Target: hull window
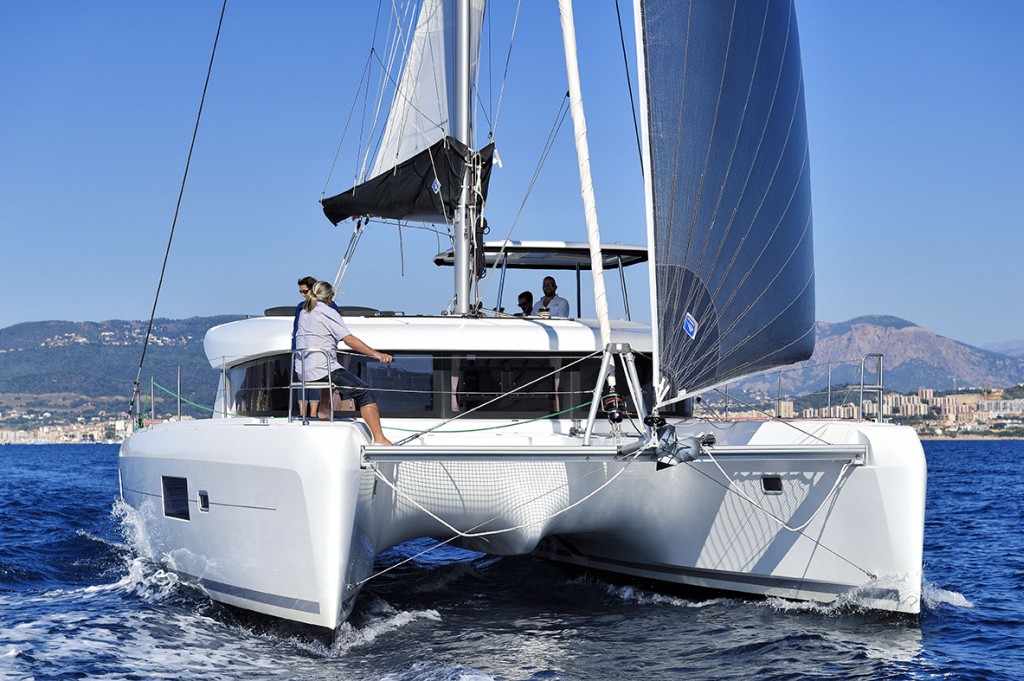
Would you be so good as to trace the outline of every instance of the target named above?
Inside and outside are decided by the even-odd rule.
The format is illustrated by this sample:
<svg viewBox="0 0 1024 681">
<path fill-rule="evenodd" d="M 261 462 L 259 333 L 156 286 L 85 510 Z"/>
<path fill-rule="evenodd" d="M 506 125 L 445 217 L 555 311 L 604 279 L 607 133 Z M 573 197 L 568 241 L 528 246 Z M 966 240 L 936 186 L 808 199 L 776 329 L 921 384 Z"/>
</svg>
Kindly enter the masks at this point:
<svg viewBox="0 0 1024 681">
<path fill-rule="evenodd" d="M 762 478 L 762 489 L 765 494 L 775 495 L 782 494 L 783 490 L 783 487 L 781 478 L 776 476 L 767 476 Z"/>
<path fill-rule="evenodd" d="M 163 503 L 165 516 L 185 520 L 190 520 L 187 478 L 162 476 Z"/>
</svg>

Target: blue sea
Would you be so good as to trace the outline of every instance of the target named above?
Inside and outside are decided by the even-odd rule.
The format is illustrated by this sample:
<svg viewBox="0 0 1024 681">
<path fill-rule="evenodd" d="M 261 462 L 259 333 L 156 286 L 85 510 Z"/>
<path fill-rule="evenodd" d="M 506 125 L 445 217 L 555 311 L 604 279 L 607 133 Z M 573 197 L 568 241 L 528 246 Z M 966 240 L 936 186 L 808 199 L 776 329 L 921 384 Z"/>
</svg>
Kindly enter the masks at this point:
<svg viewBox="0 0 1024 681">
<path fill-rule="evenodd" d="M 225 609 L 174 576 L 139 558 L 133 548 L 131 515 L 118 501 L 116 445 L 1 446 L 0 460 L 0 679 L 376 679 L 392 681 L 486 679 L 1024 679 L 1024 441 L 931 441 L 925 443 L 929 466 L 924 604 L 920 619 L 865 611 L 847 603 L 825 606 L 727 598 L 692 600 L 573 573 L 535 558 L 492 558 L 450 549 L 432 553 L 369 582 L 351 619 L 329 640 L 276 621 Z M 382 566 L 419 550 L 413 543 L 382 557 Z"/>
</svg>

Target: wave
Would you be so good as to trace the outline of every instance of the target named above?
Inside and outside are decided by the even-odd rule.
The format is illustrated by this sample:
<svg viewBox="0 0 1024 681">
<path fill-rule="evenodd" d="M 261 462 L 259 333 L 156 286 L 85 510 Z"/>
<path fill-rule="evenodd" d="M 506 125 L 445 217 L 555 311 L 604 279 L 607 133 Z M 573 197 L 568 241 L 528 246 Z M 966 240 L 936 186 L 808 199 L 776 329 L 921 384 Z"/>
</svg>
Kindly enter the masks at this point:
<svg viewBox="0 0 1024 681">
<path fill-rule="evenodd" d="M 961 593 L 944 589 L 926 581 L 922 584 L 922 605 L 929 610 L 937 610 L 945 606 L 949 606 L 960 608 L 972 609 L 976 606 Z"/>
</svg>

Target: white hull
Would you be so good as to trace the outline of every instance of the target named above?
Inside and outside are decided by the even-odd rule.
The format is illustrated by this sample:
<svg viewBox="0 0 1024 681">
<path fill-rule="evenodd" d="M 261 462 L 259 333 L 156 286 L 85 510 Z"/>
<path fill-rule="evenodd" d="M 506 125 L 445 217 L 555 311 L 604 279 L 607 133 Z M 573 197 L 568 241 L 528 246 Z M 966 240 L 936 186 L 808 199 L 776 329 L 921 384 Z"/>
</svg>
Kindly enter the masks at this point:
<svg viewBox="0 0 1024 681">
<path fill-rule="evenodd" d="M 659 470 L 647 455 L 623 461 L 592 461 L 510 455 L 482 461 L 417 460 L 426 449 L 478 447 L 481 453 L 518 448 L 521 452 L 562 447 L 578 454 L 580 439 L 561 434 L 569 424 L 553 420 L 507 428 L 500 434 L 429 435 L 400 448 L 409 461 L 366 463 L 366 430 L 359 422 L 301 424 L 283 419 L 234 418 L 167 424 L 139 431 L 127 440 L 121 452 L 121 481 L 124 500 L 138 511 L 142 552 L 203 586 L 215 600 L 298 622 L 334 629 L 346 618 L 376 555 L 403 541 L 422 536 L 451 538 L 454 528 L 467 535 L 498 531 L 492 535 L 459 537 L 459 545 L 500 555 L 532 553 L 579 565 L 668 582 L 747 593 L 828 602 L 846 593 L 865 606 L 912 613 L 919 611 L 924 517 L 925 471 L 923 451 L 912 429 L 892 425 L 837 422 L 799 422 L 800 430 L 782 422 L 715 423 L 721 469 L 707 458 Z M 849 454 L 807 456 L 809 432 L 832 443 L 861 446 L 865 461 L 844 467 Z M 166 515 L 166 495 L 187 501 L 188 520 Z M 779 478 L 779 493 L 765 493 L 763 477 Z M 186 479 L 186 489 L 165 488 L 164 477 Z M 792 527 L 808 525 L 796 532 L 783 528 L 770 512 Z M 415 428 L 425 423 L 402 419 L 402 428 Z M 209 510 L 200 510 L 202 491 Z"/>
</svg>

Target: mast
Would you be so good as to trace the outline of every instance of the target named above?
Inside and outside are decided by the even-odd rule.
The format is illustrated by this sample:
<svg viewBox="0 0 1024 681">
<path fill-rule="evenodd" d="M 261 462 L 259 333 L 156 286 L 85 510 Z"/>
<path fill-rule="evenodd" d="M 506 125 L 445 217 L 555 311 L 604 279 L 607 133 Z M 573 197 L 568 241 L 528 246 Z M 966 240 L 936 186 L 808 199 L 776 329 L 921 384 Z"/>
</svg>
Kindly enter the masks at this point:
<svg viewBox="0 0 1024 681">
<path fill-rule="evenodd" d="M 559 8 L 569 89 L 571 116 L 573 120 L 581 186 L 590 251 L 596 313 L 599 322 L 602 346 L 607 349 L 611 341 L 607 299 L 604 279 L 599 228 L 589 160 L 589 150 L 579 74 L 573 14 L 571 0 L 559 0 Z"/>
<path fill-rule="evenodd" d="M 456 11 L 455 110 L 453 114 L 454 136 L 471 150 L 471 102 L 470 5 L 470 0 L 456 0 Z M 469 179 L 471 171 L 468 163 L 462 178 L 461 196 L 454 226 L 455 282 L 456 314 L 464 315 L 470 312 L 471 277 L 471 247 L 473 231 L 469 207 Z"/>
</svg>

